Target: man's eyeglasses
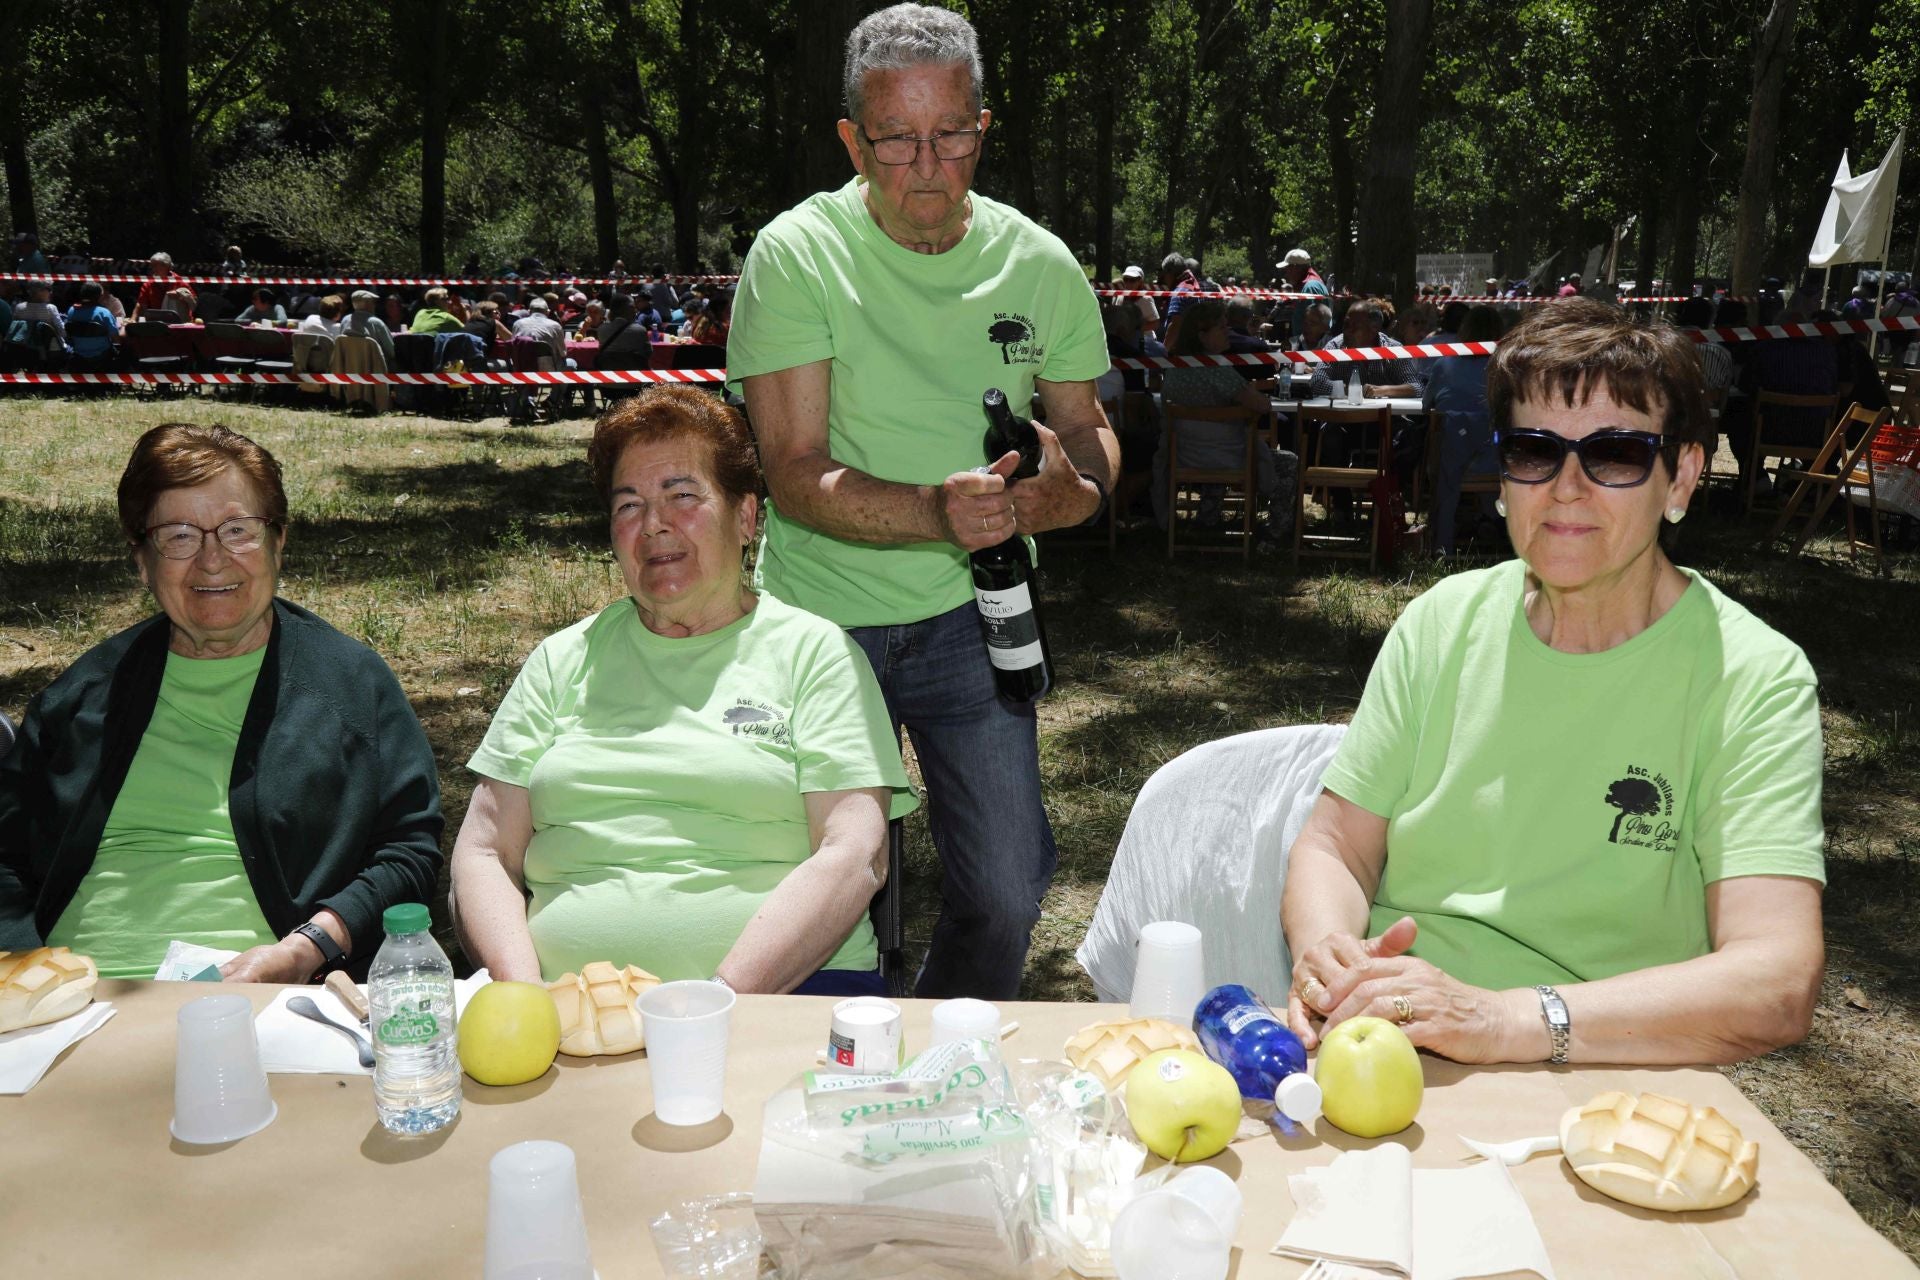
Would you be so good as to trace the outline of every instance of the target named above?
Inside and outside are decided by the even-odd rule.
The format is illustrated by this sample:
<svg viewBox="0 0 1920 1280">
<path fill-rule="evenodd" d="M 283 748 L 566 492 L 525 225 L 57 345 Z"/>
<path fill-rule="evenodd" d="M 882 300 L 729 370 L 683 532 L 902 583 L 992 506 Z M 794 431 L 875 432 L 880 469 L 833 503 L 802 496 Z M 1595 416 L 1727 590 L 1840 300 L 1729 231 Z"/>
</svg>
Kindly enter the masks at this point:
<svg viewBox="0 0 1920 1280">
<path fill-rule="evenodd" d="M 978 146 L 982 130 L 978 128 L 938 132 L 926 137 L 911 135 L 891 135 L 879 138 L 869 137 L 862 126 L 861 133 L 879 163 L 891 166 L 909 165 L 915 161 L 923 144 L 931 145 L 934 154 L 939 160 L 950 161 L 962 159 L 974 153 Z"/>
<path fill-rule="evenodd" d="M 184 522 L 167 523 L 150 527 L 146 533 L 156 550 L 165 558 L 180 560 L 192 559 L 199 553 L 208 534 L 214 535 L 227 553 L 235 555 L 250 553 L 261 547 L 267 527 L 277 526 L 278 522 L 264 517 L 249 516 L 230 519 L 211 529 Z"/>
<path fill-rule="evenodd" d="M 1495 432 L 1495 443 L 1503 477 L 1516 483 L 1539 484 L 1553 480 L 1559 473 L 1569 451 L 1576 453 L 1587 476 L 1598 486 L 1627 489 L 1644 483 L 1651 473 L 1655 457 L 1668 450 L 1670 467 L 1680 446 L 1657 433 L 1609 427 L 1572 441 L 1545 430 L 1517 429 Z"/>
</svg>

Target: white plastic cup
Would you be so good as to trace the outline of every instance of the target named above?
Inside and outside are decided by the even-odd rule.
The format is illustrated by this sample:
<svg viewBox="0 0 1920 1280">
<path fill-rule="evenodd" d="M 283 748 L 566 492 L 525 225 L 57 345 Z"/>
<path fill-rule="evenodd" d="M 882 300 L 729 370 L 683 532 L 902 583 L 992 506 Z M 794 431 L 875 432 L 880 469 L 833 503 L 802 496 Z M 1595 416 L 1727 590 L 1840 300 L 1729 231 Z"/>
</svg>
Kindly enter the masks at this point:
<svg viewBox="0 0 1920 1280">
<path fill-rule="evenodd" d="M 503 1148 L 491 1159 L 483 1280 L 593 1280 L 594 1275 L 577 1181 L 575 1155 L 567 1145 L 552 1141 L 526 1141 Z"/>
<path fill-rule="evenodd" d="M 1204 1165 L 1186 1169 L 1165 1184 L 1129 1201 L 1115 1217 L 1111 1239 L 1111 1255 L 1119 1280 L 1225 1280 L 1243 1210 L 1243 1195 L 1233 1179 L 1221 1170 Z"/>
<path fill-rule="evenodd" d="M 1201 931 L 1189 924 L 1175 921 L 1159 921 L 1144 925 L 1139 934 L 1134 980 L 1130 996 L 1131 1016 L 1161 1018 L 1186 1026 L 1191 1024 L 1196 1008 L 1206 994 Z"/>
<path fill-rule="evenodd" d="M 219 995 L 196 999 L 178 1009 L 174 1110 L 169 1132 L 182 1143 L 213 1144 L 235 1141 L 264 1129 L 278 1114 L 259 1055 L 251 1002 L 243 995 Z"/>
<path fill-rule="evenodd" d="M 841 1000 L 833 1006 L 827 1048 L 827 1065 L 832 1069 L 865 1074 L 890 1074 L 897 1071 L 904 1061 L 903 1017 L 901 1007 L 885 997 L 863 996 Z"/>
<path fill-rule="evenodd" d="M 934 1006 L 931 1015 L 932 1031 L 929 1048 L 954 1041 L 984 1039 L 998 1043 L 1001 1022 L 999 1010 L 995 1004 L 972 998 L 956 998 L 943 1001 Z"/>
<path fill-rule="evenodd" d="M 723 984 L 698 980 L 666 982 L 645 992 L 634 1002 L 642 1020 L 645 1046 L 653 1082 L 655 1115 L 665 1124 L 689 1126 L 707 1123 L 722 1114 L 730 1014 L 737 1000 L 734 992 Z"/>
</svg>

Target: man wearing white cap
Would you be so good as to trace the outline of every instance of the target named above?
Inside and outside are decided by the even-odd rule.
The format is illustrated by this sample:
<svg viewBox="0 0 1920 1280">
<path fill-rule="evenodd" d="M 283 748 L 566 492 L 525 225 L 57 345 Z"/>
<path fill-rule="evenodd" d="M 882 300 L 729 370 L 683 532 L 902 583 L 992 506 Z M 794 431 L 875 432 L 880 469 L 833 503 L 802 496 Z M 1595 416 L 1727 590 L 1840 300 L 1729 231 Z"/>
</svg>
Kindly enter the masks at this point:
<svg viewBox="0 0 1920 1280">
<path fill-rule="evenodd" d="M 1156 331 L 1160 318 L 1155 299 L 1149 295 L 1129 299 L 1141 313 L 1144 331 L 1151 332 Z M 1143 267 L 1139 265 L 1129 265 L 1124 269 L 1119 288 L 1126 290 L 1145 290 L 1147 285 Z"/>
<path fill-rule="evenodd" d="M 1286 289 L 1291 292 L 1323 296 L 1331 294 L 1324 280 L 1311 266 L 1311 256 L 1305 248 L 1297 247 L 1288 252 L 1278 265 L 1284 278 Z M 1296 299 L 1292 306 L 1291 333 L 1298 334 L 1303 330 L 1307 310 L 1313 303 L 1312 299 Z"/>
</svg>

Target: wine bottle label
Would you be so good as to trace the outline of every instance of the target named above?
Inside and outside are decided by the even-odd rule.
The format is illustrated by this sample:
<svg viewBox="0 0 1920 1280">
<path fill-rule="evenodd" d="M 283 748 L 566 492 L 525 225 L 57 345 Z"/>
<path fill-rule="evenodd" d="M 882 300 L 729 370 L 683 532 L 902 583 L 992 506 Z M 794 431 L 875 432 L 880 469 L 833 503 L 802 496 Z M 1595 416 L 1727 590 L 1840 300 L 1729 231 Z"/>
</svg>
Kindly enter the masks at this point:
<svg viewBox="0 0 1920 1280">
<path fill-rule="evenodd" d="M 1043 656 L 1029 583 L 1020 583 L 1006 589 L 992 590 L 976 587 L 975 592 L 979 611 L 985 620 L 990 662 L 998 669 L 1014 671 L 1027 669 L 1043 663 Z"/>
</svg>

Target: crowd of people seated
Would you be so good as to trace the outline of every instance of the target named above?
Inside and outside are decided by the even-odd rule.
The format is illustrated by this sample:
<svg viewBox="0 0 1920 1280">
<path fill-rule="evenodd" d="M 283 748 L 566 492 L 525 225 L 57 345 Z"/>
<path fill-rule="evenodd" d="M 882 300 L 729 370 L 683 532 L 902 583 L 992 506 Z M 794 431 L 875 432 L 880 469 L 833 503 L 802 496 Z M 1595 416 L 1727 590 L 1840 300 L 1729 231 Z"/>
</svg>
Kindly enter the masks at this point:
<svg viewBox="0 0 1920 1280">
<path fill-rule="evenodd" d="M 235 282 L 231 285 L 188 285 L 169 252 L 155 252 L 146 261 L 146 280 L 124 284 L 64 280 L 50 270 L 32 237 L 15 237 L 13 265 L 19 273 L 48 273 L 42 278 L 0 284 L 0 367 L 100 373 L 133 367 L 138 353 L 127 332 L 128 323 L 265 325 L 328 338 L 361 337 L 374 344 L 387 371 L 396 369 L 395 336 L 469 334 L 479 341 L 484 368 L 514 369 L 513 343 L 539 343 L 555 370 L 581 367 L 567 345 L 598 341 L 601 351 L 590 367 L 647 368 L 656 342 L 674 339 L 724 350 L 730 329 L 732 299 L 730 290 L 698 282 L 678 288 L 659 265 L 650 276 L 631 274 L 617 261 L 598 286 L 580 282 L 562 267 L 551 272 L 534 256 L 503 266 L 496 281 L 480 282 L 489 274 L 470 256 L 461 276 L 477 283 L 425 288 L 320 292 L 303 285 L 273 286 L 257 282 L 240 246 L 229 246 L 218 267 L 198 269 Z M 434 350 L 473 368 L 466 349 L 439 344 Z M 550 407 L 565 407 L 570 397 L 564 388 L 550 398 Z M 78 257 L 71 270 L 91 271 L 91 260 Z"/>
</svg>

